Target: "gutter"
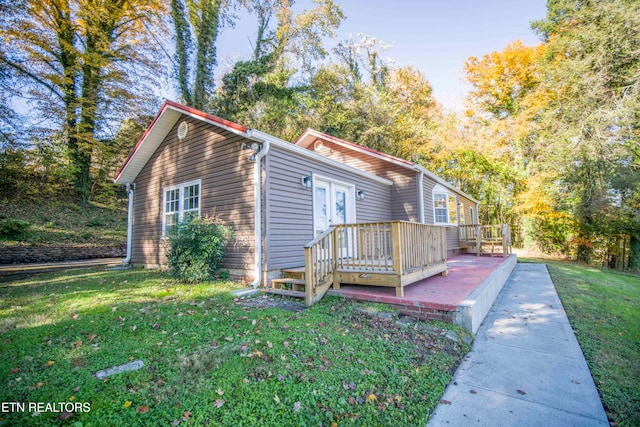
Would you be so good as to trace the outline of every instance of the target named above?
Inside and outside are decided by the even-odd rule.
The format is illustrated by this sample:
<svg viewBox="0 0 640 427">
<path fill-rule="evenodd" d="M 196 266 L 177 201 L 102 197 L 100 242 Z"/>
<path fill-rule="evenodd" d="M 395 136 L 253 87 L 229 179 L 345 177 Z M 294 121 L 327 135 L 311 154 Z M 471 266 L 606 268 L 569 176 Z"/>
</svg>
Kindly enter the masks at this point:
<svg viewBox="0 0 640 427">
<path fill-rule="evenodd" d="M 129 264 L 131 260 L 132 254 L 132 238 L 133 216 L 133 207 L 134 195 L 135 183 L 127 183 L 125 186 L 128 197 L 128 205 L 127 228 L 126 257 L 122 262 L 125 264 Z"/>
<path fill-rule="evenodd" d="M 419 176 L 418 195 L 419 217 L 419 222 L 425 225 L 425 218 L 424 195 L 424 175 L 425 175 L 423 171 L 419 170 Z"/>
<path fill-rule="evenodd" d="M 257 152 L 251 156 L 254 162 L 254 228 L 255 235 L 254 242 L 254 281 L 248 285 L 255 289 L 262 283 L 262 251 L 263 247 L 262 230 L 262 188 L 261 165 L 262 160 L 270 150 L 270 141 L 267 139 L 253 137 L 250 130 L 247 136 L 248 138 L 262 143 L 262 148 Z"/>
</svg>

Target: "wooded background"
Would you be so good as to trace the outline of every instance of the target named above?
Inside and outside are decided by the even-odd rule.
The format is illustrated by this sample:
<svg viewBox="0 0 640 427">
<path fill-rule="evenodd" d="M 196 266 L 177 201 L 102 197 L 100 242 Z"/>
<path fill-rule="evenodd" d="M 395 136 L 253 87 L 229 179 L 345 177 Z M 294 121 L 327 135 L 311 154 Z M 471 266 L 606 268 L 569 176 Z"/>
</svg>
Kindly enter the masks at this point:
<svg viewBox="0 0 640 427">
<path fill-rule="evenodd" d="M 317 0 L 311 10 L 295 14 L 289 0 L 0 0 L 0 197 L 4 202 L 30 203 L 56 200 L 86 206 L 90 203 L 121 204 L 122 191 L 111 183 L 114 175 L 162 102 L 154 89 L 167 77 L 173 80 L 182 103 L 291 141 L 309 127 L 368 147 L 417 162 L 482 201 L 481 223 L 511 223 L 516 245 L 566 255 L 579 260 L 618 269 L 640 269 L 640 65 L 640 3 L 636 0 L 549 0 L 546 18 L 532 24 L 542 43 L 527 47 L 517 39 L 501 50 L 464 62 L 465 79 L 472 86 L 462 113 L 446 111 L 434 97 L 426 76 L 416 68 L 392 66 L 385 43 L 365 35 L 340 42 L 332 52 L 327 52 L 322 41 L 332 36 L 344 18 L 340 5 L 330 0 Z M 221 29 L 233 25 L 240 10 L 257 17 L 252 56 L 237 62 L 227 74 L 219 75 L 216 57 L 216 38 Z"/>
</svg>

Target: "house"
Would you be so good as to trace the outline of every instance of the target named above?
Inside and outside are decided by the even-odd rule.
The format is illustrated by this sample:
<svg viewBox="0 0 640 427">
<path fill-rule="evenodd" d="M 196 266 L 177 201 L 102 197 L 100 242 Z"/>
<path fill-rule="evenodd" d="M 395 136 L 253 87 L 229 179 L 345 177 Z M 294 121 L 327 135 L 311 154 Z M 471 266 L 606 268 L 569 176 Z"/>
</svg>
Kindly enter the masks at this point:
<svg viewBox="0 0 640 427">
<path fill-rule="evenodd" d="M 440 259 L 461 249 L 458 226 L 477 223 L 478 201 L 416 163 L 394 157 L 309 129 L 292 143 L 171 101 L 166 101 L 117 174 L 114 182 L 126 186 L 129 196 L 129 211 L 127 261 L 137 265 L 154 266 L 165 264 L 163 238 L 169 226 L 195 215 L 216 214 L 235 230 L 235 239 L 228 247 L 221 267 L 228 270 L 232 277 L 245 280 L 255 286 L 280 277 L 283 270 L 305 266 L 305 247 L 328 230 L 344 224 L 372 224 L 369 229 L 345 229 L 333 239 L 342 246 L 322 255 L 343 258 L 372 258 L 375 251 L 379 268 L 383 263 L 391 263 L 393 243 L 382 241 L 392 234 L 392 223 L 431 225 L 435 226 L 442 246 Z M 414 230 L 412 235 L 415 240 L 422 231 Z M 338 287 L 337 276 L 333 276 L 334 287 Z M 370 275 L 360 272 L 358 277 L 365 278 Z M 403 252 L 413 251 L 415 243 Z M 362 245 L 369 240 L 368 250 Z"/>
</svg>

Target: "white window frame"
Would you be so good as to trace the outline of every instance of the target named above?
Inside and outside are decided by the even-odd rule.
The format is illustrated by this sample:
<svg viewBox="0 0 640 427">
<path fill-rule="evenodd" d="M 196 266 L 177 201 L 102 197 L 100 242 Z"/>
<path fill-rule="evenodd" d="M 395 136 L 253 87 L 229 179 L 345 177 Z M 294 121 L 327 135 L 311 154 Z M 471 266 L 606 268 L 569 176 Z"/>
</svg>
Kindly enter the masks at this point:
<svg viewBox="0 0 640 427">
<path fill-rule="evenodd" d="M 477 222 L 475 217 L 474 216 L 474 207 L 470 207 L 470 218 L 471 224 L 476 224 Z"/>
<path fill-rule="evenodd" d="M 456 195 L 439 185 L 433 188 L 432 197 L 432 201 L 434 224 L 439 225 L 458 225 L 457 212 L 458 208 Z M 436 208 L 436 199 L 441 199 L 444 197 L 446 205 L 446 222 L 438 221 L 438 217 L 436 214 L 436 209 L 443 209 L 441 208 Z"/>
<path fill-rule="evenodd" d="M 162 205 L 162 234 L 163 236 L 167 234 L 167 223 L 166 219 L 168 214 L 178 214 L 177 224 L 184 222 L 185 214 L 194 213 L 196 217 L 200 217 L 201 211 L 202 187 L 200 179 L 197 179 L 176 185 L 163 188 Z M 197 203 L 197 208 L 185 208 L 185 190 L 198 184 Z M 177 190 L 179 192 L 177 200 L 179 210 L 167 212 L 167 204 L 169 201 L 167 198 L 168 193 Z"/>
</svg>

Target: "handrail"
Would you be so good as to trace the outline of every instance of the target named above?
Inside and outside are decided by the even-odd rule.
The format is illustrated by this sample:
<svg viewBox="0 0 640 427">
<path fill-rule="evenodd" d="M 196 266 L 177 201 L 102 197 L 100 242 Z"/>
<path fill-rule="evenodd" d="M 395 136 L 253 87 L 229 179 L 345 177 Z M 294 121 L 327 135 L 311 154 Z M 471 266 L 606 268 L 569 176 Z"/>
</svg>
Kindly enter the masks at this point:
<svg viewBox="0 0 640 427">
<path fill-rule="evenodd" d="M 319 235 L 308 244 L 304 246 L 305 258 L 305 304 L 310 307 L 321 298 L 333 282 L 333 274 L 336 267 L 335 252 L 336 240 L 336 227 L 331 227 Z"/>
<path fill-rule="evenodd" d="M 332 232 L 332 230 L 336 227 L 334 226 L 329 226 L 331 227 L 324 231 L 314 239 L 302 247 L 305 248 L 305 249 L 311 247 L 316 244 L 325 237 Z"/>
<path fill-rule="evenodd" d="M 480 255 L 483 244 L 488 244 L 492 246 L 492 252 L 495 245 L 502 243 L 502 254 L 505 256 L 511 253 L 511 237 L 509 224 L 499 224 L 483 225 L 479 224 L 469 225 L 462 225 L 458 226 L 459 243 L 464 244 L 476 245 L 476 253 Z"/>
</svg>

